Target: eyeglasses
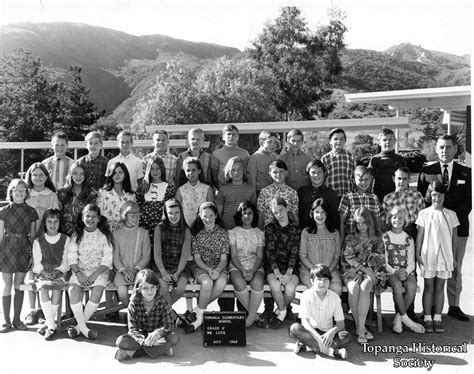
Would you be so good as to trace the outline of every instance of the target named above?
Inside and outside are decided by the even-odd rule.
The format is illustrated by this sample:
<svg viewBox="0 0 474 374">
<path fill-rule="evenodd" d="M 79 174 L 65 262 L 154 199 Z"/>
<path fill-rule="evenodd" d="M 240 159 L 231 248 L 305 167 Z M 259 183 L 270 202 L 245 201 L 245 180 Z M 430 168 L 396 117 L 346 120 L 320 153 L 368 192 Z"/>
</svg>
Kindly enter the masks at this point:
<svg viewBox="0 0 474 374">
<path fill-rule="evenodd" d="M 26 189 L 12 189 L 13 192 L 25 192 L 28 190 Z"/>
</svg>

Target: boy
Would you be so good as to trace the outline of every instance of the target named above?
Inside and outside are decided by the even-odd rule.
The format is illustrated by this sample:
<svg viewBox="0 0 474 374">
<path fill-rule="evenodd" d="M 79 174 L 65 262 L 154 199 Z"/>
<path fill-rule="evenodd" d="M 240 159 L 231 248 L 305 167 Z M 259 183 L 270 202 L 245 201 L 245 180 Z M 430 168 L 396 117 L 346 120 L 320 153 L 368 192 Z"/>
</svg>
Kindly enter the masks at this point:
<svg viewBox="0 0 474 374">
<path fill-rule="evenodd" d="M 193 157 L 198 158 L 201 163 L 202 168 L 201 177 L 202 182 L 212 186 L 211 175 L 211 170 L 210 166 L 211 160 L 211 155 L 202 148 L 202 143 L 204 140 L 204 131 L 199 128 L 193 128 L 188 131 L 187 140 L 189 145 L 189 149 L 179 154 L 177 160 L 175 174 L 176 176 L 175 187 L 178 188 L 187 182 L 186 177 L 182 169 L 184 160 L 188 157 Z"/>
<path fill-rule="evenodd" d="M 86 146 L 88 154 L 78 159 L 77 162 L 85 171 L 88 176 L 86 183 L 96 191 L 103 187 L 105 180 L 105 176 L 107 168 L 108 159 L 104 156 L 100 154 L 103 143 L 103 137 L 98 131 L 92 131 L 87 134 L 85 138 Z"/>
<path fill-rule="evenodd" d="M 165 165 L 166 173 L 165 180 L 170 184 L 175 184 L 175 175 L 176 169 L 177 157 L 168 151 L 169 139 L 168 133 L 164 130 L 156 130 L 153 134 L 154 151 L 144 156 L 143 158 L 144 170 L 148 161 L 148 160 L 154 157 L 160 157 Z"/>
<path fill-rule="evenodd" d="M 373 156 L 370 161 L 368 167 L 374 177 L 373 192 L 378 198 L 381 203 L 385 195 L 395 190 L 394 182 L 392 178 L 394 173 L 398 168 L 406 166 L 406 160 L 400 155 L 395 153 L 394 147 L 397 141 L 394 133 L 391 129 L 383 128 L 380 132 L 378 136 L 381 152 Z"/>
<path fill-rule="evenodd" d="M 346 141 L 346 135 L 343 129 L 340 128 L 332 129 L 329 135 L 329 141 L 332 148 L 330 152 L 322 156 L 321 159 L 327 170 L 327 174 L 326 185 L 334 190 L 339 198 L 340 199 L 345 193 L 352 192 L 354 188 L 352 176 L 356 166 L 356 160 L 354 156 L 344 148 Z"/>
<path fill-rule="evenodd" d="M 360 165 L 355 168 L 354 175 L 356 188 L 356 192 L 347 192 L 342 198 L 339 205 L 341 243 L 343 243 L 346 234 L 355 233 L 355 228 L 354 213 L 356 209 L 362 206 L 366 207 L 373 215 L 376 226 L 376 231 L 379 235 L 381 232 L 381 212 L 379 200 L 375 194 L 369 192 L 372 184 L 373 178 L 369 170 L 365 167 Z"/>
<path fill-rule="evenodd" d="M 136 192 L 138 188 L 141 184 L 144 174 L 143 173 L 142 161 L 131 152 L 133 143 L 132 133 L 128 131 L 124 130 L 117 135 L 117 141 L 118 147 L 120 151 L 120 154 L 108 161 L 106 176 L 108 176 L 109 170 L 112 165 L 116 162 L 121 162 L 125 164 L 129 172 L 132 191 Z"/>
<path fill-rule="evenodd" d="M 211 175 L 213 184 L 217 189 L 225 183 L 224 171 L 227 161 L 232 157 L 237 156 L 241 158 L 244 163 L 244 168 L 246 168 L 249 158 L 249 153 L 237 145 L 239 138 L 239 133 L 238 129 L 235 125 L 229 124 L 223 128 L 222 133 L 223 133 L 222 137 L 225 144 L 222 148 L 216 150 L 212 153 L 211 160 Z"/>
<path fill-rule="evenodd" d="M 290 336 L 297 339 L 295 350 L 297 354 L 303 351 L 308 347 L 313 351 L 336 358 L 347 359 L 347 354 L 346 347 L 350 344 L 351 340 L 350 334 L 345 329 L 344 320 L 344 316 L 339 296 L 328 288 L 332 278 L 331 272 L 328 267 L 322 264 L 317 264 L 310 272 L 311 288 L 304 291 L 300 299 L 299 317 L 301 318 L 301 324 L 295 323 L 290 326 Z"/>
<path fill-rule="evenodd" d="M 74 160 L 66 156 L 66 152 L 68 147 L 68 139 L 66 134 L 62 131 L 58 131 L 53 134 L 51 141 L 52 148 L 54 152 L 54 155 L 50 157 L 43 160 L 42 162 L 46 167 L 53 183 L 56 189 L 57 190 L 64 187 L 66 181 L 66 177 L 72 164 Z"/>
<path fill-rule="evenodd" d="M 261 190 L 261 189 L 271 184 L 273 181 L 268 172 L 270 163 L 278 159 L 274 152 L 277 149 L 279 140 L 277 134 L 268 130 L 262 130 L 259 135 L 259 141 L 260 147 L 255 153 L 250 156 L 247 168 L 248 178 L 248 182 L 256 191 L 257 197 Z"/>
<path fill-rule="evenodd" d="M 309 179 L 306 170 L 306 166 L 311 160 L 310 156 L 301 150 L 304 140 L 304 136 L 301 130 L 297 129 L 292 129 L 287 136 L 289 149 L 286 153 L 280 156 L 280 159 L 286 163 L 288 167 L 288 173 L 286 178 L 286 182 L 289 186 L 297 191 L 301 187 L 309 185 Z"/>
</svg>

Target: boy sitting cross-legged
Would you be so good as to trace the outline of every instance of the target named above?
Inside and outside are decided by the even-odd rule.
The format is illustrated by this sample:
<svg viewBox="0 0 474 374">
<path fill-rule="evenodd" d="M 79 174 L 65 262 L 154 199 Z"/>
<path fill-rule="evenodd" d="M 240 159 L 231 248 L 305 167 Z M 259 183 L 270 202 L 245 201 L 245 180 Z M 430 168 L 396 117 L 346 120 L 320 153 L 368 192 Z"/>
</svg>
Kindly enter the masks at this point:
<svg viewBox="0 0 474 374">
<path fill-rule="evenodd" d="M 345 348 L 351 343 L 351 335 L 345 330 L 344 320 L 344 316 L 339 296 L 328 288 L 332 278 L 331 272 L 328 267 L 322 264 L 317 264 L 310 272 L 310 278 L 312 283 L 312 287 L 303 292 L 300 301 L 299 317 L 301 318 L 301 324 L 297 323 L 292 324 L 290 328 L 290 337 L 297 339 L 295 353 L 299 353 L 303 351 L 308 347 L 315 352 L 319 352 L 324 355 L 343 359 L 347 358 L 347 352 Z"/>
</svg>

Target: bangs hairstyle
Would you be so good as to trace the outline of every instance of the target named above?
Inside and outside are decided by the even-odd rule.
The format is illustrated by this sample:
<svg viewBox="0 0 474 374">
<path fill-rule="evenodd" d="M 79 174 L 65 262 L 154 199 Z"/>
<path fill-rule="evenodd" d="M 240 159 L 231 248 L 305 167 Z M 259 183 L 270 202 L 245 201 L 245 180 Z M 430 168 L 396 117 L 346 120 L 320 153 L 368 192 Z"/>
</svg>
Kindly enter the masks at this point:
<svg viewBox="0 0 474 374">
<path fill-rule="evenodd" d="M 437 192 L 446 195 L 447 191 L 447 187 L 441 182 L 436 180 L 429 185 L 430 194 L 432 192 Z"/>
<path fill-rule="evenodd" d="M 50 189 L 51 191 L 56 192 L 56 189 L 52 181 L 48 171 L 45 165 L 40 162 L 35 162 L 37 163 L 34 163 L 29 167 L 27 171 L 25 180 L 29 188 L 32 189 L 34 186 L 32 180 L 32 176 L 33 172 L 37 169 L 40 169 L 45 174 L 46 178 L 45 187 Z"/>
<path fill-rule="evenodd" d="M 317 226 L 314 220 L 313 214 L 315 210 L 319 207 L 323 209 L 326 214 L 326 219 L 325 223 L 326 227 L 330 232 L 334 232 L 338 230 L 337 221 L 336 217 L 337 213 L 333 211 L 327 201 L 322 198 L 317 198 L 313 203 L 309 215 L 311 219 L 311 223 L 308 229 L 308 233 L 317 234 Z"/>
<path fill-rule="evenodd" d="M 347 140 L 347 137 L 345 131 L 341 128 L 335 128 L 330 131 L 329 135 L 328 137 L 330 141 L 334 135 L 339 133 L 342 134 L 343 134 L 345 140 Z"/>
<path fill-rule="evenodd" d="M 193 235 L 195 235 L 201 231 L 204 227 L 204 225 L 202 221 L 200 216 L 204 209 L 211 209 L 214 213 L 216 217 L 215 222 L 215 224 L 221 227 L 223 227 L 222 221 L 219 214 L 216 206 L 214 203 L 206 201 L 200 204 L 197 215 L 195 223 L 191 231 Z"/>
<path fill-rule="evenodd" d="M 371 212 L 365 207 L 360 207 L 355 210 L 354 215 L 354 220 L 356 227 L 356 232 L 359 233 L 359 231 L 357 227 L 357 219 L 359 218 L 363 218 L 368 228 L 368 233 L 370 238 L 371 237 L 377 234 L 375 228 L 375 223 L 374 218 Z"/>
<path fill-rule="evenodd" d="M 156 294 L 155 298 L 159 297 L 160 291 L 159 281 L 158 277 L 155 272 L 149 269 L 143 269 L 138 272 L 132 293 L 132 298 L 139 297 L 141 296 L 140 291 L 145 282 L 158 287 Z"/>
<path fill-rule="evenodd" d="M 131 193 L 136 191 L 132 191 L 131 186 L 130 175 L 128 169 L 124 163 L 118 162 L 114 162 L 111 166 L 109 170 L 109 174 L 106 178 L 106 180 L 104 184 L 104 188 L 106 191 L 110 191 L 113 189 L 114 185 L 113 176 L 115 172 L 115 170 L 119 167 L 121 167 L 123 172 L 124 172 L 125 177 L 122 183 L 123 190 L 128 193 Z"/>
<path fill-rule="evenodd" d="M 95 204 L 90 203 L 85 206 L 81 212 L 77 215 L 76 220 L 76 231 L 75 236 L 76 234 L 75 242 L 79 245 L 84 235 L 85 225 L 83 221 L 83 217 L 86 213 L 90 212 L 94 212 L 98 216 L 99 220 L 97 227 L 106 237 L 107 241 L 111 246 L 113 245 L 112 240 L 112 235 L 109 227 L 107 218 L 101 215 L 100 208 Z"/>
<path fill-rule="evenodd" d="M 236 214 L 234 215 L 234 219 L 235 223 L 238 227 L 243 225 L 242 218 L 243 212 L 250 208 L 253 212 L 253 219 L 251 225 L 252 227 L 256 227 L 258 226 L 258 222 L 259 216 L 258 211 L 256 207 L 252 202 L 248 200 L 244 200 L 238 206 Z"/>
<path fill-rule="evenodd" d="M 19 186 L 17 185 L 22 185 L 24 186 L 26 190 L 25 201 L 30 198 L 30 193 L 28 184 L 23 180 L 18 178 L 14 178 L 9 184 L 7 190 L 7 197 L 8 201 L 13 202 L 13 198 L 12 194 L 14 189 L 15 189 Z"/>
<path fill-rule="evenodd" d="M 310 170 L 315 167 L 320 168 L 322 169 L 325 175 L 325 179 L 326 179 L 327 173 L 327 169 L 325 165 L 318 159 L 315 158 L 308 162 L 308 163 L 305 170 L 307 171 L 305 172 L 309 175 Z"/>
<path fill-rule="evenodd" d="M 124 203 L 123 204 L 120 209 L 120 219 L 124 222 L 126 219 L 126 215 L 129 213 L 133 212 L 140 213 L 140 207 L 138 203 L 134 201 L 129 200 Z"/>
<path fill-rule="evenodd" d="M 74 188 L 73 176 L 73 172 L 79 167 L 83 170 L 84 174 L 84 180 L 81 186 L 81 191 L 77 197 L 79 200 L 88 202 L 94 200 L 96 196 L 96 191 L 91 188 L 88 183 L 89 175 L 86 169 L 77 162 L 74 162 L 71 167 L 66 177 L 66 182 L 63 188 L 58 191 L 58 194 L 62 203 L 73 201 L 74 197 L 73 186 Z"/>
<path fill-rule="evenodd" d="M 163 161 L 160 157 L 156 156 L 154 156 L 148 160 L 146 164 L 145 173 L 142 184 L 142 193 L 144 194 L 148 192 L 150 188 L 151 183 L 150 171 L 151 173 L 151 168 L 153 164 L 157 164 L 160 170 L 161 174 L 161 180 L 165 182 L 169 182 L 166 179 L 166 169 Z"/>
<path fill-rule="evenodd" d="M 388 128 L 382 128 L 379 133 L 378 136 L 379 140 L 382 136 L 386 136 L 391 135 L 395 138 L 395 134 L 393 130 Z"/>
<path fill-rule="evenodd" d="M 242 167 L 243 173 L 243 180 L 246 181 L 247 177 L 246 172 L 244 168 L 244 164 L 243 160 L 239 157 L 238 156 L 234 156 L 229 159 L 226 164 L 225 167 L 224 171 L 225 183 L 230 184 L 232 181 L 231 175 L 232 173 L 232 169 L 236 163 L 240 163 Z"/>
<path fill-rule="evenodd" d="M 287 135 L 287 139 L 289 139 L 295 136 L 301 136 L 302 138 L 302 140 L 304 140 L 304 136 L 303 132 L 299 129 L 293 129 L 289 131 Z"/>
<path fill-rule="evenodd" d="M 81 166 L 76 160 L 71 166 L 67 174 L 66 179 L 65 187 L 73 187 L 74 183 L 73 179 L 73 175 L 74 171 L 78 168 L 82 169 L 84 173 L 84 181 L 82 182 L 82 186 L 84 187 L 89 179 L 89 174 L 83 166 Z"/>
<path fill-rule="evenodd" d="M 282 206 L 286 208 L 287 208 L 287 204 L 288 205 L 285 199 L 279 196 L 278 197 L 274 197 L 270 202 L 270 207 L 277 206 Z"/>
<path fill-rule="evenodd" d="M 276 167 L 282 169 L 284 169 L 286 172 L 288 169 L 287 165 L 283 160 L 279 159 L 278 160 L 272 161 L 269 165 L 269 171 L 270 171 L 272 167 Z"/>
<path fill-rule="evenodd" d="M 391 218 L 396 215 L 400 215 L 404 218 L 404 222 L 403 227 L 406 227 L 410 221 L 410 220 L 407 208 L 403 205 L 396 205 L 390 210 L 386 216 L 386 223 L 390 228 L 391 226 Z"/>
<path fill-rule="evenodd" d="M 179 225 L 183 230 L 184 231 L 187 227 L 186 221 L 185 220 L 182 206 L 180 202 L 174 198 L 171 198 L 165 202 L 163 209 L 162 218 L 162 223 L 161 221 L 162 226 L 166 228 L 170 226 L 168 213 L 166 209 L 178 207 L 180 212 L 180 218 Z"/>
<path fill-rule="evenodd" d="M 226 132 L 236 131 L 238 135 L 239 134 L 239 130 L 238 130 L 237 126 L 236 126 L 232 124 L 228 124 L 223 127 L 222 132 L 223 136 Z"/>
<path fill-rule="evenodd" d="M 89 142 L 91 140 L 95 138 L 99 139 L 100 144 L 103 144 L 103 138 L 101 133 L 97 131 L 93 131 L 88 133 L 87 133 L 85 137 L 85 142 Z"/>
<path fill-rule="evenodd" d="M 61 232 L 61 214 L 60 210 L 53 208 L 46 210 L 43 215 L 39 229 L 37 233 L 36 237 L 40 237 L 42 235 L 47 232 L 46 224 L 46 220 L 49 218 L 58 218 L 59 222 L 59 225 L 58 232 Z"/>
<path fill-rule="evenodd" d="M 315 267 L 310 270 L 310 278 L 313 282 L 315 278 L 325 278 L 329 280 L 330 281 L 332 281 L 332 275 L 330 270 L 328 266 L 323 264 L 316 264 Z"/>
<path fill-rule="evenodd" d="M 367 174 L 369 175 L 369 177 L 373 178 L 371 171 L 366 167 L 362 165 L 357 165 L 355 169 L 353 175 L 354 173 L 354 178 L 357 174 L 358 175 L 361 177 Z"/>
</svg>

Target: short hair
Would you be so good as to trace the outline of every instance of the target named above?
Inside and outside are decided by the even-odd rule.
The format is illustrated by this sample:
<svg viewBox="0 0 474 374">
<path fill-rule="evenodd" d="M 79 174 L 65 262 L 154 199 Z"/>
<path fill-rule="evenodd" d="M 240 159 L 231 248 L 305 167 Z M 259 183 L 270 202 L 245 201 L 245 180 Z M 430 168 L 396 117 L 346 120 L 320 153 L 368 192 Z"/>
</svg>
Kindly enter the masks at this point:
<svg viewBox="0 0 474 374">
<path fill-rule="evenodd" d="M 327 169 L 323 162 L 318 159 L 315 158 L 308 162 L 308 163 L 306 167 L 306 172 L 308 175 L 311 169 L 311 168 L 315 167 L 322 168 L 325 175 L 327 175 Z"/>
<path fill-rule="evenodd" d="M 347 137 L 345 131 L 341 128 L 335 128 L 331 130 L 328 137 L 330 141 L 334 135 L 338 133 L 340 133 L 344 135 L 344 139 L 347 140 Z"/>
<path fill-rule="evenodd" d="M 68 138 L 65 132 L 63 131 L 58 131 L 54 133 L 53 134 L 51 140 L 52 143 L 54 139 L 60 139 L 65 140 L 66 143 L 68 143 Z"/>
<path fill-rule="evenodd" d="M 436 180 L 432 182 L 431 182 L 429 186 L 430 190 L 430 194 L 431 192 L 435 192 L 445 194 L 447 193 L 447 186 L 445 186 L 443 182 Z"/>
<path fill-rule="evenodd" d="M 138 214 L 140 211 L 140 207 L 138 203 L 134 201 L 130 200 L 124 202 L 120 209 L 120 219 L 123 221 L 125 221 L 126 217 L 126 215 L 132 211 L 136 211 Z"/>
<path fill-rule="evenodd" d="M 405 166 L 402 166 L 395 170 L 394 174 L 393 174 L 394 176 L 396 172 L 401 172 L 407 174 L 409 177 L 411 174 L 411 172 L 409 168 Z"/>
<path fill-rule="evenodd" d="M 237 211 L 234 217 L 235 224 L 238 226 L 242 226 L 243 222 L 242 221 L 242 216 L 244 211 L 250 208 L 253 212 L 253 219 L 251 225 L 253 227 L 257 227 L 258 225 L 259 216 L 257 208 L 250 200 L 243 200 L 239 205 L 237 209 Z"/>
<path fill-rule="evenodd" d="M 310 278 L 313 282 L 315 278 L 325 278 L 329 280 L 330 281 L 332 281 L 332 275 L 330 270 L 328 266 L 323 264 L 316 264 L 310 271 Z"/>
<path fill-rule="evenodd" d="M 353 217 L 356 228 L 355 228 L 357 233 L 358 232 L 357 225 L 357 221 L 356 223 L 357 218 L 363 218 L 368 227 L 369 237 L 371 237 L 375 235 L 376 234 L 375 223 L 373 215 L 366 207 L 362 206 L 362 207 L 357 208 L 354 213 Z"/>
<path fill-rule="evenodd" d="M 133 142 L 133 136 L 132 132 L 131 132 L 127 130 L 122 130 L 122 132 L 121 130 L 117 136 L 117 140 L 119 140 L 124 136 L 129 136 L 131 139 L 132 144 Z"/>
<path fill-rule="evenodd" d="M 195 164 L 197 166 L 198 170 L 201 170 L 202 172 L 202 166 L 200 160 L 196 157 L 188 157 L 184 159 L 182 169 L 184 170 L 186 166 L 187 165 L 191 164 Z"/>
<path fill-rule="evenodd" d="M 224 169 L 224 173 L 225 183 L 231 183 L 232 180 L 231 175 L 231 171 L 233 167 L 236 163 L 240 163 L 242 165 L 244 176 L 243 174 L 243 178 L 244 182 L 247 179 L 246 176 L 244 165 L 245 165 L 243 160 L 238 156 L 235 156 L 228 159 Z"/>
<path fill-rule="evenodd" d="M 9 184 L 7 190 L 7 197 L 8 201 L 13 202 L 13 197 L 12 195 L 13 189 L 17 189 L 16 188 L 19 184 L 23 184 L 24 185 L 26 190 L 25 201 L 30 198 L 30 193 L 29 191 L 30 189 L 28 185 L 24 180 L 18 178 L 14 178 Z"/>
<path fill-rule="evenodd" d="M 367 174 L 372 178 L 371 170 L 366 167 L 362 165 L 357 165 L 354 171 L 354 178 L 356 174 L 362 177 L 363 176 L 366 174 Z"/>
<path fill-rule="evenodd" d="M 101 133 L 97 131 L 92 131 L 88 133 L 87 133 L 85 137 L 85 142 L 89 142 L 91 140 L 95 138 L 99 139 L 99 140 L 102 145 L 103 141 L 103 137 Z"/>
<path fill-rule="evenodd" d="M 268 130 L 262 130 L 259 135 L 259 144 L 262 145 L 264 141 L 268 140 L 270 137 L 274 137 L 278 138 L 278 134 L 272 131 Z"/>
<path fill-rule="evenodd" d="M 275 206 L 282 206 L 286 208 L 288 205 L 285 199 L 280 196 L 279 196 L 272 198 L 270 202 L 270 207 Z"/>
<path fill-rule="evenodd" d="M 59 209 L 54 208 L 50 208 L 45 211 L 41 220 L 41 222 L 40 226 L 36 235 L 36 237 L 40 237 L 42 235 L 46 232 L 47 232 L 46 224 L 46 220 L 49 218 L 58 218 L 59 222 L 61 223 L 61 213 Z M 59 232 L 60 230 L 62 225 L 60 224 L 59 227 Z"/>
<path fill-rule="evenodd" d="M 436 142 L 436 143 L 440 140 L 448 140 L 452 141 L 453 145 L 456 146 L 457 146 L 457 141 L 455 137 L 451 135 L 445 134 L 437 137 Z"/>
<path fill-rule="evenodd" d="M 232 124 L 228 124 L 224 126 L 222 130 L 222 132 L 223 136 L 226 132 L 235 131 L 239 134 L 239 130 L 238 130 L 237 126 L 236 126 Z"/>
<path fill-rule="evenodd" d="M 287 165 L 283 160 L 279 159 L 278 160 L 272 161 L 269 165 L 269 171 L 270 171 L 272 167 L 276 167 L 282 169 L 284 169 L 286 172 L 288 169 Z"/>
<path fill-rule="evenodd" d="M 292 138 L 294 136 L 301 136 L 303 140 L 304 139 L 304 135 L 302 131 L 299 129 L 293 129 L 289 131 L 287 135 L 287 139 Z"/>
<path fill-rule="evenodd" d="M 410 219 L 409 215 L 408 210 L 405 205 L 395 205 L 387 214 L 385 220 L 386 223 L 390 228 L 391 224 L 391 218 L 397 214 L 401 214 L 403 216 L 405 223 L 404 221 L 403 227 L 405 227 L 410 223 Z"/>
<path fill-rule="evenodd" d="M 386 136 L 391 135 L 395 137 L 395 134 L 393 130 L 389 128 L 382 128 L 379 133 L 378 136 L 379 138 L 383 136 Z"/>
<path fill-rule="evenodd" d="M 188 137 L 189 138 L 191 134 L 195 133 L 201 135 L 203 138 L 204 140 L 204 132 L 201 128 L 195 127 L 196 128 L 192 128 L 189 130 L 187 135 Z"/>
<path fill-rule="evenodd" d="M 152 138 L 156 137 L 154 136 L 157 135 L 165 135 L 169 140 L 169 135 L 167 131 L 163 129 L 158 129 L 160 130 L 157 130 L 153 133 Z"/>
</svg>

